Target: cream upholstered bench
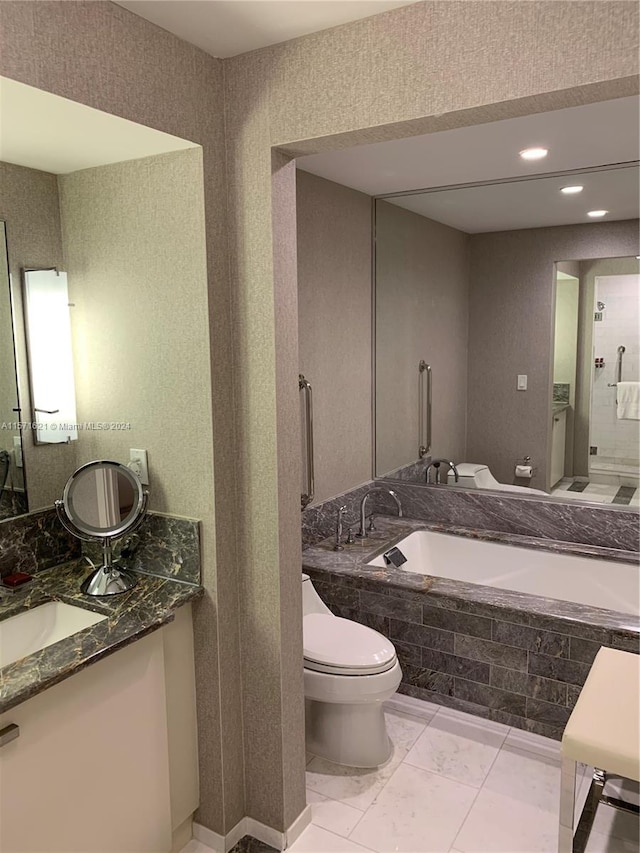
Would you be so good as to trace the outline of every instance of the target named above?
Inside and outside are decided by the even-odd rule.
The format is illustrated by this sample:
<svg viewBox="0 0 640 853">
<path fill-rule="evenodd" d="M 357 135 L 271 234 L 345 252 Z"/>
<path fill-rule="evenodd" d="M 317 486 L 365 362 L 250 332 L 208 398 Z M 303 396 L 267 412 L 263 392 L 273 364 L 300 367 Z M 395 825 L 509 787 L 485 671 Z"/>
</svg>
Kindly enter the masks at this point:
<svg viewBox="0 0 640 853">
<path fill-rule="evenodd" d="M 640 782 L 640 655 L 604 647 L 599 650 L 564 732 L 561 746 L 562 762 L 560 804 L 559 853 L 572 853 L 584 850 L 599 802 L 638 814 L 637 806 L 604 795 L 607 773 Z M 594 768 L 594 775 L 584 808 L 576 829 L 575 806 L 577 762 Z"/>
</svg>

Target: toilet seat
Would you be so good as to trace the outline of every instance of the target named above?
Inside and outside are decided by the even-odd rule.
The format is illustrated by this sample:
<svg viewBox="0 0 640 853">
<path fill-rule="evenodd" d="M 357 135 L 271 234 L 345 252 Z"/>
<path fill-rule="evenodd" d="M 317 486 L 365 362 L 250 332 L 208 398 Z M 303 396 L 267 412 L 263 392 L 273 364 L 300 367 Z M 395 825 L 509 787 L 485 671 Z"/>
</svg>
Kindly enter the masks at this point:
<svg viewBox="0 0 640 853">
<path fill-rule="evenodd" d="M 395 649 L 388 639 L 374 630 L 358 623 L 328 614 L 313 613 L 303 617 L 304 668 L 311 670 L 339 675 L 372 675 L 385 672 L 393 668 L 396 663 Z"/>
</svg>

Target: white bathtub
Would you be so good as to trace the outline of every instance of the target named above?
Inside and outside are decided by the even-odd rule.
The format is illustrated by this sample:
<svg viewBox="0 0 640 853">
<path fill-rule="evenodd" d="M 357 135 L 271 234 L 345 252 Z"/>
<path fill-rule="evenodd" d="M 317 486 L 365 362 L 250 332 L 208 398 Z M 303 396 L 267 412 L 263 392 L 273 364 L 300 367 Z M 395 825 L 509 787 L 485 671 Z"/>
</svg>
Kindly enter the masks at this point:
<svg viewBox="0 0 640 853">
<path fill-rule="evenodd" d="M 416 531 L 396 544 L 408 560 L 400 568 L 406 571 L 543 596 L 636 615 L 640 614 L 640 569 L 634 565 L 519 547 L 430 531 Z M 384 559 L 381 555 L 367 565 L 386 566 Z"/>
</svg>

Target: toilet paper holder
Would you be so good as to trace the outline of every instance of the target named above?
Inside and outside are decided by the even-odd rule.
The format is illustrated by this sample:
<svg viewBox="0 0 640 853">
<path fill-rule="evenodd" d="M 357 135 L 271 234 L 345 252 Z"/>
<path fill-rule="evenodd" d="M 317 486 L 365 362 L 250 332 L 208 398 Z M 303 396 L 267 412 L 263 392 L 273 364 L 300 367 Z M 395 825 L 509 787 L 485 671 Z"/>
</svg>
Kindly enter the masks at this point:
<svg viewBox="0 0 640 853">
<path fill-rule="evenodd" d="M 522 460 L 516 461 L 515 468 L 515 477 L 522 479 L 531 479 L 535 471 L 531 463 L 531 456 L 525 456 Z"/>
</svg>

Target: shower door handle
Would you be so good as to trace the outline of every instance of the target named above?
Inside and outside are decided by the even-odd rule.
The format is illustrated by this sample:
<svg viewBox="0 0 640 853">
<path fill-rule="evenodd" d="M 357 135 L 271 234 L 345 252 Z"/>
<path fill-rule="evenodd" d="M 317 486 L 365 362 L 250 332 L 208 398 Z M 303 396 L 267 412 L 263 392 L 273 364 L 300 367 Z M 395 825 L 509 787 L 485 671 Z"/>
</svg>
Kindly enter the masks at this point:
<svg viewBox="0 0 640 853">
<path fill-rule="evenodd" d="M 423 360 L 419 361 L 419 422 L 418 426 L 419 436 L 419 458 L 421 459 L 431 451 L 432 437 L 432 367 Z M 426 394 L 425 391 L 425 376 L 426 378 Z M 426 398 L 426 412 L 425 409 L 425 396 Z M 426 438 L 425 435 L 425 422 L 426 424 Z"/>
</svg>

